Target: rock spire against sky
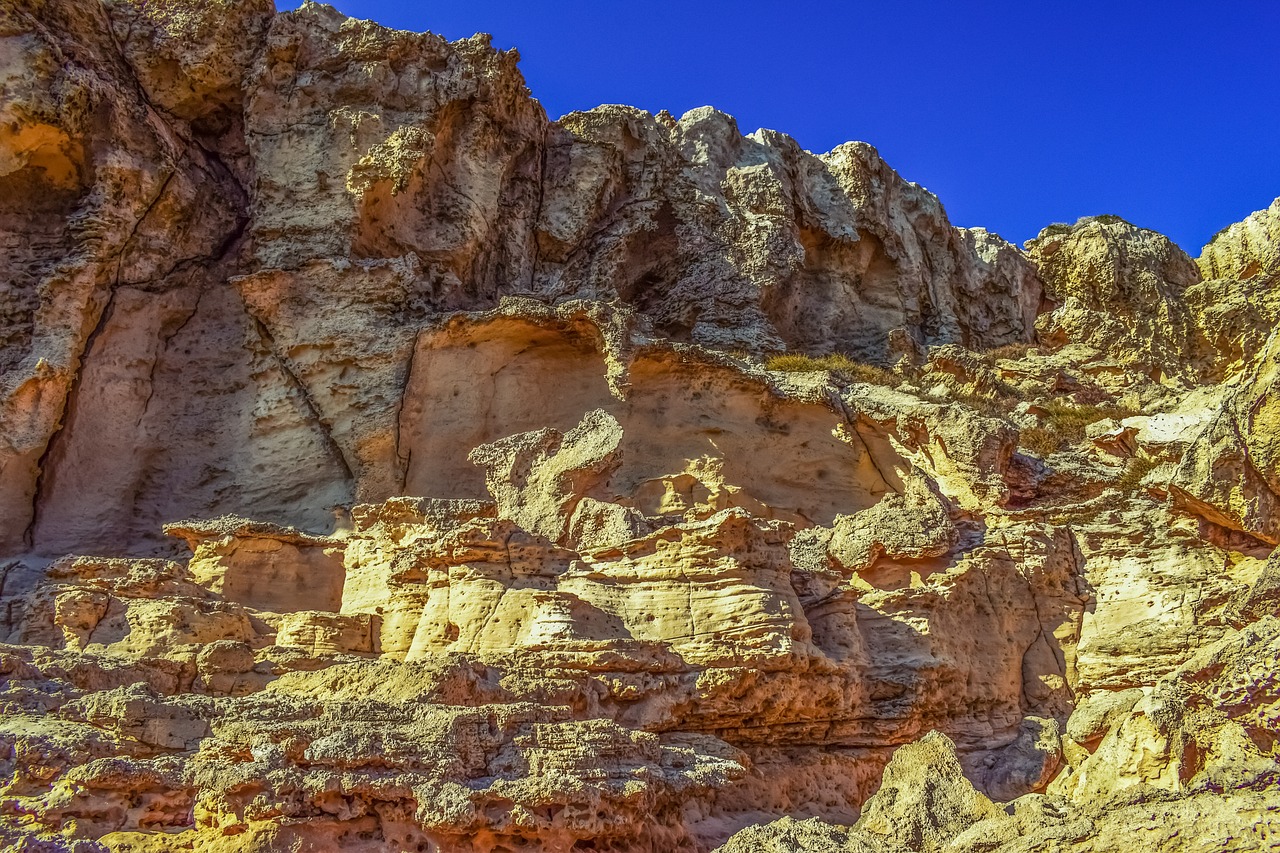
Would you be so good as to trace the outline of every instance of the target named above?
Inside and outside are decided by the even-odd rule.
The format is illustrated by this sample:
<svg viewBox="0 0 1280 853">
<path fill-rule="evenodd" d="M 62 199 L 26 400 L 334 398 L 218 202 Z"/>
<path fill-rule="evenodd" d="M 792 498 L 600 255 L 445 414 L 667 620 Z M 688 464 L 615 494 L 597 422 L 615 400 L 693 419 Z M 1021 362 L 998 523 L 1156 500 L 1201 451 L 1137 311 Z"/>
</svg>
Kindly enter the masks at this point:
<svg viewBox="0 0 1280 853">
<path fill-rule="evenodd" d="M 678 114 L 710 104 L 736 117 L 745 133 L 762 126 L 786 132 L 817 153 L 852 139 L 870 142 L 907 178 L 937 192 L 957 225 L 986 227 L 1020 244 L 1051 222 L 1110 212 L 1167 235 L 1193 255 L 1223 226 L 1269 204 L 1280 190 L 1280 110 L 1276 109 L 1280 75 L 1273 39 L 1280 30 L 1280 3 L 1257 0 L 1228 4 L 1113 2 L 1030 4 L 1005 0 L 981 5 L 934 2 L 771 2 L 531 3 L 508 0 L 423 4 L 391 0 L 339 0 L 343 13 L 410 30 L 430 30 L 454 39 L 490 31 L 499 47 L 520 49 L 522 72 L 552 118 L 607 102 Z"/>
</svg>

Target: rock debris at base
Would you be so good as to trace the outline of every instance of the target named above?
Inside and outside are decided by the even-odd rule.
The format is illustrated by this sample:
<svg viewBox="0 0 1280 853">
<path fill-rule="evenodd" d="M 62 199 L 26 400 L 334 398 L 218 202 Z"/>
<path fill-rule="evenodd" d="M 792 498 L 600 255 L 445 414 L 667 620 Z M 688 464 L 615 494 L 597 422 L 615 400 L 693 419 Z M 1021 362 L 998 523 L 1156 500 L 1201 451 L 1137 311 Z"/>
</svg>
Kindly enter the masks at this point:
<svg viewBox="0 0 1280 853">
<path fill-rule="evenodd" d="M 315 3 L 277 14 L 268 0 L 14 0 L 0 11 L 0 845 L 21 852 L 622 851 L 928 853 L 1277 850 L 1280 835 L 1280 201 L 1224 230 L 1193 259 L 1165 237 L 1107 215 L 1047 227 L 1022 250 L 986 230 L 953 228 L 936 196 L 899 176 L 864 142 L 816 156 L 774 130 L 743 135 L 731 117 L 707 107 L 676 117 L 609 105 L 550 121 L 526 87 L 513 50 L 384 28 Z"/>
</svg>

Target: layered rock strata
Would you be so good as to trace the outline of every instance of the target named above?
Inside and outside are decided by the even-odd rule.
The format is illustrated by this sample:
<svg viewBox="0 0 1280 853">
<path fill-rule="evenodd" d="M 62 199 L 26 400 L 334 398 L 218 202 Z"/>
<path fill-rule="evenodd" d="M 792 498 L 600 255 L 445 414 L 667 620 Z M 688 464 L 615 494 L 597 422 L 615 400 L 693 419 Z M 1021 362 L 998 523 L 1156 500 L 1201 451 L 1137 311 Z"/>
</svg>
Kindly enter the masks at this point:
<svg viewBox="0 0 1280 853">
<path fill-rule="evenodd" d="M 953 228 L 935 196 L 898 176 L 863 142 L 815 156 L 773 130 L 742 135 L 731 118 L 706 107 L 677 118 L 612 105 L 550 121 L 526 89 L 513 51 L 386 29 L 313 3 L 278 15 L 265 1 L 23 0 L 0 12 L 0 839 L 18 851 L 597 850 L 978 851 L 1143 849 L 1269 850 L 1277 836 L 1277 468 L 1276 205 L 1224 230 L 1195 261 L 1164 237 L 1109 216 L 1049 227 L 1023 251 L 985 230 Z"/>
</svg>

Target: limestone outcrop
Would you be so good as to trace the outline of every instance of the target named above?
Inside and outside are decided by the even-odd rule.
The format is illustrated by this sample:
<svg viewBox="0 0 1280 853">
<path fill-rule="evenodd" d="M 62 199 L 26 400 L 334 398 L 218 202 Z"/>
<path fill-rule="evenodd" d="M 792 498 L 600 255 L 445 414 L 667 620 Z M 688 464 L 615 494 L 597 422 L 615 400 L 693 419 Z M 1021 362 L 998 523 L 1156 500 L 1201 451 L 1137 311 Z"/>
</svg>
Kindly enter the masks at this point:
<svg viewBox="0 0 1280 853">
<path fill-rule="evenodd" d="M 1197 263 L 1205 281 L 1188 289 L 1186 296 L 1198 325 L 1202 351 L 1218 352 L 1219 373 L 1209 378 L 1230 377 L 1250 368 L 1280 320 L 1280 292 L 1275 285 L 1280 278 L 1280 257 L 1277 253 L 1277 237 L 1280 233 L 1280 203 L 1279 199 L 1272 205 L 1221 231 L 1203 249 Z"/>
<path fill-rule="evenodd" d="M 984 229 L 954 229 L 936 196 L 899 176 L 864 142 L 813 155 L 775 130 L 742 134 L 732 118 L 708 107 L 677 117 L 610 105 L 551 121 L 526 89 L 514 51 L 384 28 L 315 3 L 278 14 L 266 0 L 20 0 L 0 8 L 0 842 L 20 851 L 712 851 L 1057 851 L 1270 849 L 1280 835 L 1277 692 L 1280 580 L 1275 399 L 1280 314 L 1275 205 L 1221 232 L 1194 261 L 1164 237 L 1109 216 L 1048 228 L 1023 251 Z"/>
<path fill-rule="evenodd" d="M 1163 235 L 1137 227 L 1116 217 L 1089 217 L 1071 226 L 1052 225 L 1028 244 L 1029 253 L 1046 281 L 1046 297 L 1057 306 L 1041 318 L 1037 332 L 1041 341 L 1056 345 L 1069 343 L 1083 344 L 1124 359 L 1133 368 L 1175 373 L 1190 364 L 1193 354 L 1193 321 L 1184 295 L 1187 288 L 1201 281 L 1199 271 L 1192 259 Z"/>
<path fill-rule="evenodd" d="M 1256 367 L 1230 390 L 1213 418 L 1186 452 L 1171 483 L 1175 500 L 1213 524 L 1273 546 L 1280 542 L 1280 436 L 1280 336 L 1273 333 L 1266 349 L 1257 357 Z"/>
<path fill-rule="evenodd" d="M 1243 282 L 1272 283 L 1280 273 L 1280 253 L 1277 249 L 1277 238 L 1280 234 L 1280 198 L 1265 209 L 1256 212 L 1239 222 L 1222 229 L 1203 249 L 1197 263 L 1205 279 L 1233 280 Z"/>
</svg>

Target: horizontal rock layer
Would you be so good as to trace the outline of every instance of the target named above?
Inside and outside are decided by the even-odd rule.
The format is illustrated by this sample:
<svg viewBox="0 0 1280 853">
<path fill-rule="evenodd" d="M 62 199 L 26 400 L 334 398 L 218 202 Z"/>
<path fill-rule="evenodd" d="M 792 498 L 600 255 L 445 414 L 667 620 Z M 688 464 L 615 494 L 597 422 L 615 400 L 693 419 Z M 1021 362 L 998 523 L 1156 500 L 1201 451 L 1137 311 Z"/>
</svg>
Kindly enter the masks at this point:
<svg viewBox="0 0 1280 853">
<path fill-rule="evenodd" d="M 1107 215 L 1047 228 L 1022 251 L 985 230 L 952 228 L 939 201 L 858 142 L 816 156 L 774 130 L 742 135 L 732 118 L 706 107 L 677 118 L 612 105 L 550 121 L 525 87 L 514 51 L 387 29 L 312 3 L 278 15 L 266 0 L 21 0 L 0 10 L 0 839 L 17 850 L 730 850 L 983 851 L 1116 849 L 1142 834 L 1151 850 L 1267 849 L 1275 833 L 1277 568 L 1277 206 L 1222 231 L 1194 261 L 1166 238 Z"/>
</svg>

